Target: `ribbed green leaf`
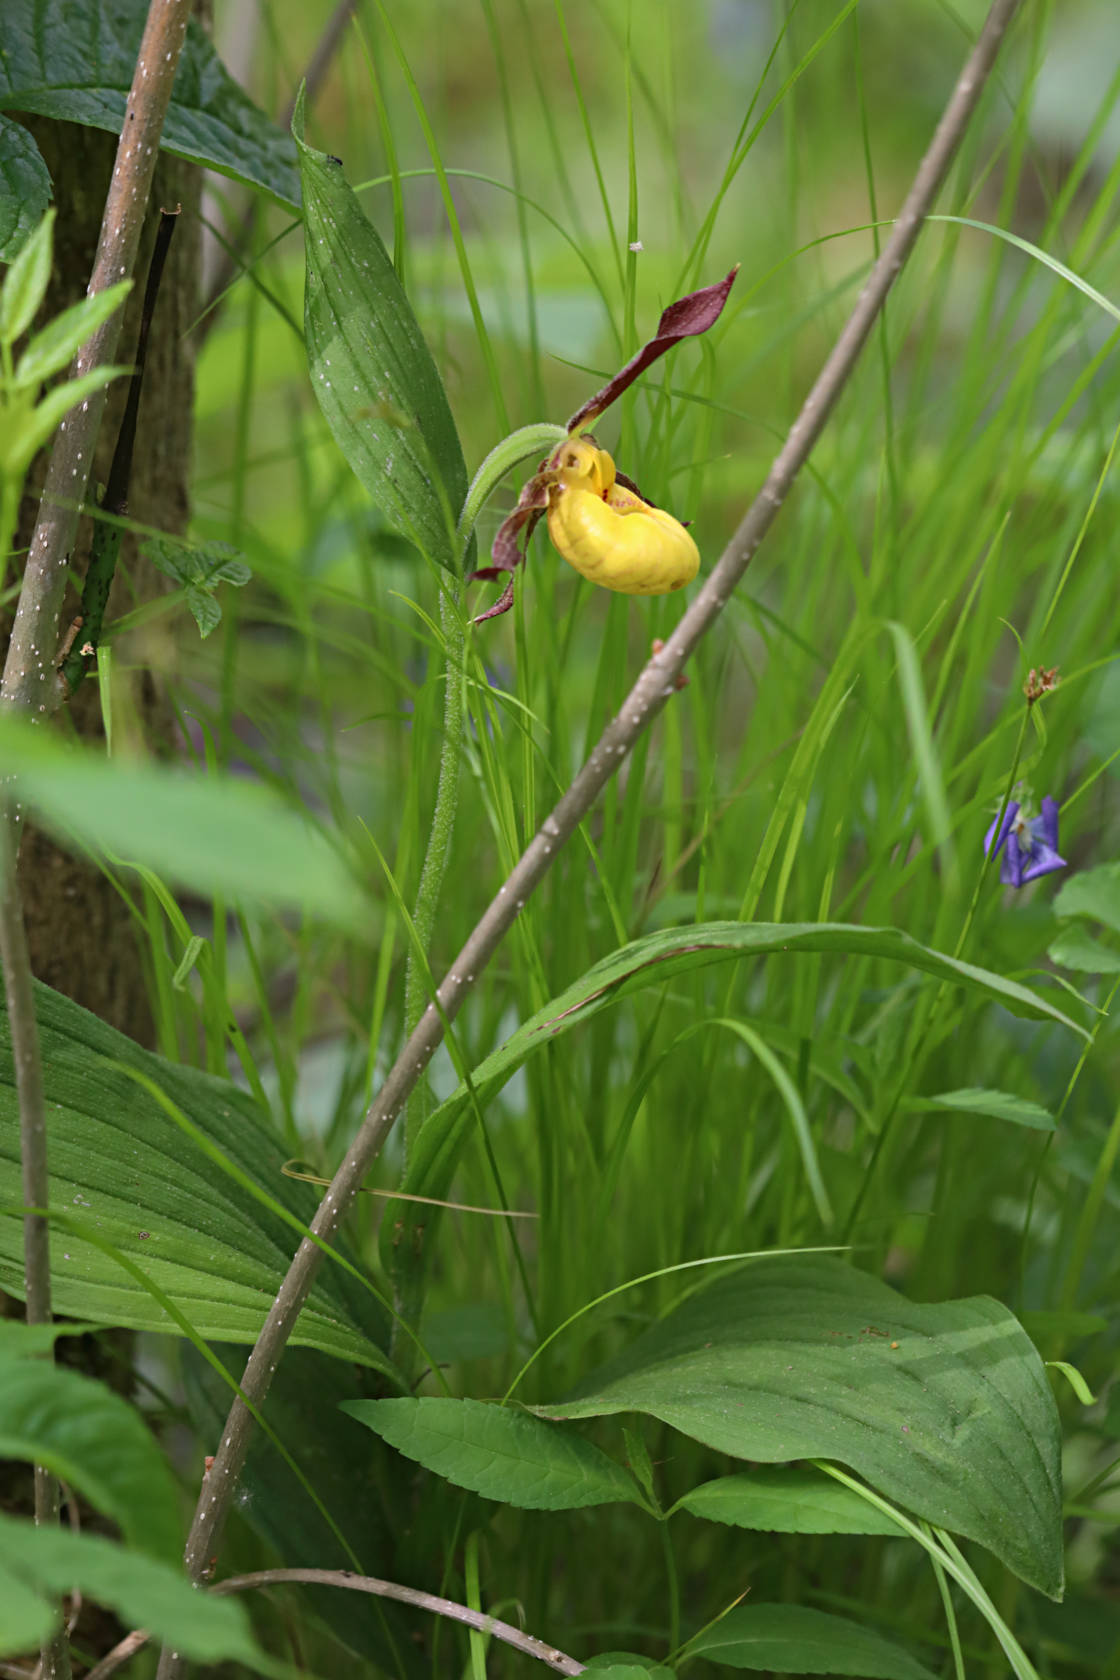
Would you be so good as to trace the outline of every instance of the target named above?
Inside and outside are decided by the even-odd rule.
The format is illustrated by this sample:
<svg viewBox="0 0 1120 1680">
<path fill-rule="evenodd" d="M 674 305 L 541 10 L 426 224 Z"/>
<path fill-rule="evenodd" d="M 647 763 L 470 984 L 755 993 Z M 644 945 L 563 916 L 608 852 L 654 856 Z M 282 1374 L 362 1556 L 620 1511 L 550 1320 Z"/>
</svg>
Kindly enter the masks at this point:
<svg viewBox="0 0 1120 1680">
<path fill-rule="evenodd" d="M 47 1104 L 51 1206 L 68 1217 L 54 1228 L 51 1247 L 53 1300 L 59 1312 L 101 1323 L 182 1335 L 182 1328 L 139 1282 L 96 1244 L 109 1243 L 166 1293 L 203 1337 L 244 1342 L 254 1340 L 300 1238 L 299 1231 L 234 1178 L 126 1069 L 148 1079 L 222 1157 L 297 1221 L 309 1223 L 317 1203 L 312 1189 L 282 1175 L 285 1152 L 252 1100 L 232 1084 L 152 1055 L 54 991 L 39 985 L 35 992 Z M 392 1372 L 378 1344 L 385 1336 L 385 1318 L 373 1297 L 335 1262 L 328 1259 L 292 1334 L 293 1342 Z M 0 1199 L 9 1212 L 0 1219 L 0 1287 L 21 1299 L 24 1293 L 17 1105 L 7 1017 L 0 999 Z"/>
<path fill-rule="evenodd" d="M 425 1398 L 348 1401 L 341 1408 L 410 1458 L 449 1481 L 500 1502 L 527 1509 L 561 1510 L 619 1502 L 640 1501 L 636 1484 L 620 1465 L 578 1435 L 554 1428 L 519 1410 L 468 1400 Z"/>
<path fill-rule="evenodd" d="M 0 56 L 0 109 L 31 112 L 120 134 L 148 5 L 145 0 L 3 0 L 3 52 Z M 265 190 L 288 205 L 299 206 L 299 184 L 291 140 L 262 113 L 226 71 L 200 24 L 191 20 L 160 142 L 164 149 Z"/>
<path fill-rule="evenodd" d="M 0 261 L 11 262 L 48 207 L 51 199 L 51 181 L 46 165 L 32 136 L 21 124 L 0 116 Z"/>
<path fill-rule="evenodd" d="M 305 144 L 302 93 L 292 126 L 299 150 L 305 210 L 306 273 L 305 322 L 309 369 L 317 399 L 339 447 L 366 492 L 396 528 L 428 556 L 454 572 L 460 565 L 454 533 L 468 485 L 460 442 L 439 374 L 380 236 L 365 215 L 337 160 Z"/>
<path fill-rule="evenodd" d="M 689 1645 L 689 1652 L 734 1668 L 788 1673 L 858 1676 L 862 1680 L 935 1680 L 932 1671 L 877 1633 L 845 1619 L 802 1606 L 771 1604 L 739 1605 Z"/>
<path fill-rule="evenodd" d="M 533 1408 L 548 1419 L 576 1419 L 636 1410 L 654 1416 L 718 1451 L 768 1464 L 810 1458 L 831 1459 L 851 1467 L 879 1492 L 917 1515 L 986 1546 L 1015 1573 L 1053 1598 L 1062 1591 L 1060 1432 L 1056 1408 L 1039 1355 L 1010 1311 L 987 1296 L 940 1304 L 914 1304 L 866 1274 L 825 1255 L 755 1261 L 699 1290 L 615 1359 L 587 1378 L 567 1403 Z"/>
</svg>

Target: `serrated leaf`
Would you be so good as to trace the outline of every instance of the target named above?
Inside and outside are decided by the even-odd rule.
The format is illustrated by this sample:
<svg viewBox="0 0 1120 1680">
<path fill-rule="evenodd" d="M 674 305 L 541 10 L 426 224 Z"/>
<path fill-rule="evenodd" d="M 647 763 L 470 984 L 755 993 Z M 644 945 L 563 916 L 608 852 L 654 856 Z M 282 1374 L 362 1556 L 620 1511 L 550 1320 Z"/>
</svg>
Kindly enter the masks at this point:
<svg viewBox="0 0 1120 1680">
<path fill-rule="evenodd" d="M 1063 884 L 1054 901 L 1054 912 L 1059 918 L 1084 917 L 1099 921 L 1114 931 L 1120 932 L 1120 863 L 1111 863 L 1076 874 Z"/>
<path fill-rule="evenodd" d="M 309 1224 L 318 1198 L 310 1188 L 283 1175 L 286 1151 L 250 1097 L 229 1082 L 154 1056 L 44 985 L 34 990 L 45 1085 L 51 1206 L 71 1217 L 51 1233 L 52 1293 L 57 1311 L 103 1324 L 182 1335 L 182 1328 L 138 1281 L 96 1243 L 109 1243 L 171 1297 L 202 1337 L 252 1343 L 301 1237 L 274 1206 L 264 1206 L 126 1070 L 147 1078 L 237 1172 L 298 1221 Z M 375 1299 L 329 1258 L 292 1333 L 292 1341 L 394 1374 L 379 1345 L 385 1338 L 385 1319 Z M 19 1299 L 24 1295 L 18 1113 L 7 1018 L 0 995 L 0 1200 L 9 1211 L 0 1221 L 0 1286 Z"/>
<path fill-rule="evenodd" d="M 859 1676 L 861 1680 L 936 1680 L 930 1670 L 876 1632 L 851 1621 L 807 1607 L 775 1604 L 739 1605 L 688 1645 L 689 1653 L 734 1668 L 785 1673 Z"/>
<path fill-rule="evenodd" d="M 387 251 L 335 161 L 304 142 L 302 93 L 292 126 L 299 151 L 304 200 L 306 268 L 305 327 L 310 376 L 317 399 L 338 446 L 365 490 L 398 532 L 447 569 L 459 571 L 454 528 L 468 488 L 462 450 L 441 379 Z"/>
<path fill-rule="evenodd" d="M 1055 1130 L 1055 1122 L 1047 1110 L 1029 1100 L 1010 1093 L 982 1088 L 964 1088 L 923 1099 L 908 1099 L 905 1106 L 910 1110 L 918 1112 L 951 1112 L 981 1115 L 1008 1121 L 1032 1129 L 1051 1132 Z"/>
<path fill-rule="evenodd" d="M 10 263 L 49 207 L 52 191 L 48 169 L 33 138 L 26 127 L 0 115 L 0 262 Z"/>
<path fill-rule="evenodd" d="M 372 926 L 368 901 L 327 836 L 265 787 L 240 778 L 192 773 L 155 763 L 139 764 L 108 758 L 94 749 L 68 749 L 41 730 L 12 719 L 0 718 L 0 752 L 11 794 L 36 809 L 43 823 L 66 842 L 131 863 L 149 866 L 169 880 L 207 894 L 213 892 L 323 918 L 356 933 Z"/>
<path fill-rule="evenodd" d="M 638 1502 L 637 1487 L 620 1465 L 578 1435 L 554 1428 L 521 1410 L 468 1400 L 424 1398 L 420 1399 L 358 1400 L 344 1403 L 341 1409 L 365 1424 L 402 1453 L 456 1485 L 517 1508 L 559 1510 L 622 1502 Z"/>
<path fill-rule="evenodd" d="M 4 53 L 0 57 L 0 108 L 36 113 L 120 134 L 148 5 L 142 0 L 4 0 Z M 163 149 L 266 191 L 288 205 L 299 206 L 299 188 L 293 144 L 255 105 L 225 69 L 201 26 L 191 19 L 160 141 Z"/>
<path fill-rule="evenodd" d="M 35 1647 L 43 1631 L 32 1632 L 28 1597 L 45 1606 L 49 1628 L 56 1614 L 46 1601 L 75 1590 L 115 1610 L 127 1626 L 142 1626 L 195 1661 L 212 1663 L 225 1659 L 240 1660 L 255 1672 L 258 1653 L 243 1605 L 229 1598 L 213 1597 L 190 1583 L 178 1568 L 137 1553 L 99 1537 L 0 1516 L 0 1569 L 23 1589 L 17 1600 L 19 1619 L 13 1622 L 2 1576 L 0 1582 L 4 1611 L 0 1633 L 0 1655 L 16 1655 Z"/>
<path fill-rule="evenodd" d="M 851 1489 L 810 1468 L 758 1466 L 748 1473 L 728 1475 L 698 1486 L 680 1499 L 678 1505 L 695 1516 L 746 1529 L 785 1533 L 831 1533 L 899 1536 L 903 1531 L 882 1512 Z"/>
<path fill-rule="evenodd" d="M 109 1388 L 77 1372 L 42 1359 L 18 1358 L 0 1354 L 0 1457 L 44 1463 L 119 1525 L 126 1538 L 140 1550 L 174 1563 L 182 1544 L 176 1484 L 153 1438 L 137 1412 Z"/>
<path fill-rule="evenodd" d="M 173 581 L 184 585 L 194 581 L 198 574 L 193 551 L 189 546 L 162 537 L 150 536 L 144 540 L 141 546 L 141 554 L 164 575 Z"/>
<path fill-rule="evenodd" d="M 1060 1431 L 1055 1403 L 1039 1356 L 1011 1312 L 987 1296 L 939 1304 L 912 1303 L 877 1280 L 828 1256 L 759 1259 L 705 1286 L 582 1383 L 568 1402 L 533 1409 L 548 1419 L 575 1419 L 635 1411 L 656 1417 L 718 1451 L 765 1463 L 820 1458 L 846 1464 L 883 1495 L 929 1521 L 985 1545 L 1010 1569 L 1053 1598 L 1062 1593 Z"/>
<path fill-rule="evenodd" d="M 131 282 L 126 279 L 96 294 L 83 298 L 57 316 L 32 338 L 15 369 L 16 386 L 33 387 L 68 365 L 76 353 L 96 329 L 120 307 L 131 288 Z"/>
<path fill-rule="evenodd" d="M 44 297 L 49 279 L 53 246 L 54 211 L 48 209 L 32 233 L 27 237 L 0 284 L 0 343 L 11 345 L 28 329 Z"/>
<path fill-rule="evenodd" d="M 1103 974 L 1120 972 L 1120 952 L 1103 944 L 1078 922 L 1071 922 L 1059 933 L 1048 949 L 1048 955 L 1057 965 L 1086 973 Z"/>
<path fill-rule="evenodd" d="M 204 639 L 217 627 L 221 620 L 221 607 L 210 589 L 189 584 L 185 591 L 186 602 L 200 632 L 200 636 Z"/>
</svg>

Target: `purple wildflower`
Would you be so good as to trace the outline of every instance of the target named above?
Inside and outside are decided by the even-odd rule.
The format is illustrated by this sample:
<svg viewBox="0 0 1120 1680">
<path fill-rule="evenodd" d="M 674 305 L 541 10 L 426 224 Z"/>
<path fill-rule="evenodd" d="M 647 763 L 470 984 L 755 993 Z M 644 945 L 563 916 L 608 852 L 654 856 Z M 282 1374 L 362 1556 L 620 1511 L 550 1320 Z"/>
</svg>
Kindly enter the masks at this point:
<svg viewBox="0 0 1120 1680">
<path fill-rule="evenodd" d="M 996 856 L 1002 851 L 1000 874 L 1002 883 L 1018 888 L 1035 879 L 1067 866 L 1066 860 L 1058 854 L 1058 803 L 1051 795 L 1042 798 L 1039 816 L 1028 817 L 1019 801 L 1009 801 L 1001 823 L 997 815 L 988 830 L 984 840 L 985 856 Z"/>
</svg>

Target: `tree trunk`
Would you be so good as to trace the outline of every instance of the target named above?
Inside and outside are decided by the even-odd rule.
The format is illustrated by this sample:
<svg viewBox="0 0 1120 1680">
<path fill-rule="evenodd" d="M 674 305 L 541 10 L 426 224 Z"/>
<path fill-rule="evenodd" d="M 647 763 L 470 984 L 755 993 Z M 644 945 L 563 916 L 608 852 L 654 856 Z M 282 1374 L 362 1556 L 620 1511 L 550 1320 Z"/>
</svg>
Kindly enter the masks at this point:
<svg viewBox="0 0 1120 1680">
<path fill-rule="evenodd" d="M 182 205 L 151 328 L 129 498 L 129 515 L 142 525 L 178 534 L 187 524 L 194 353 L 187 332 L 199 308 L 198 169 L 165 155 L 159 161 L 133 289 L 128 301 L 119 359 L 127 364 L 136 343 L 146 272 L 160 209 Z M 18 867 L 34 974 L 146 1046 L 153 1042 L 153 1026 L 140 943 L 127 906 L 105 876 L 91 863 L 63 849 L 31 826 L 24 834 Z M 41 319 L 52 317 L 84 294 L 91 270 L 116 148 L 115 136 L 83 127 L 31 117 L 23 119 L 37 141 L 51 173 L 57 210 L 53 272 Z M 127 642 L 128 678 L 116 679 L 125 662 L 118 645 L 113 688 L 114 747 L 123 736 L 157 753 L 169 749 L 173 718 L 151 666 L 156 639 L 136 631 Z M 158 573 L 138 556 L 135 538 L 125 535 L 107 622 L 167 587 Z M 126 396 L 125 379 L 111 385 L 88 498 L 107 477 Z M 99 684 L 91 674 L 69 704 L 73 724 L 84 737 L 102 735 Z M 46 465 L 45 451 L 31 469 L 16 544 L 25 549 L 32 531 Z M 81 586 L 92 522 L 83 518 L 71 564 Z M 76 591 L 67 605 L 77 611 Z"/>
</svg>

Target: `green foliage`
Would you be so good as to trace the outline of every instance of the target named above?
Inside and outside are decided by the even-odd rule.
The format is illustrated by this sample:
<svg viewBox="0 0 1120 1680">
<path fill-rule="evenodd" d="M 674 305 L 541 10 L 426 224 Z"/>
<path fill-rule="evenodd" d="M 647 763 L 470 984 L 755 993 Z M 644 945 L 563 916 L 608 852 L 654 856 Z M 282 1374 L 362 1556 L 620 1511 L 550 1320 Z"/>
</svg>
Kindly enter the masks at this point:
<svg viewBox="0 0 1120 1680">
<path fill-rule="evenodd" d="M 690 1646 L 690 1655 L 700 1655 L 731 1668 L 799 1674 L 853 1675 L 862 1680 L 933 1680 L 932 1671 L 872 1630 L 845 1619 L 800 1605 L 752 1604 L 733 1608 L 718 1624 L 700 1635 Z"/>
<path fill-rule="evenodd" d="M 1026 7 L 941 202 L 800 482 L 676 693 L 535 892 L 432 1063 L 414 1150 L 389 1137 L 370 1187 L 447 1197 L 464 1210 L 363 1198 L 341 1250 L 368 1278 L 396 1284 L 396 1340 L 368 1290 L 329 1257 L 274 1390 L 221 1555 L 222 1570 L 308 1563 L 369 1570 L 500 1614 L 619 1680 L 670 1669 L 1100 1677 L 1115 1667 L 1118 1054 L 1115 1005 L 1120 612 L 1111 524 L 1120 387 L 1112 130 L 1120 103 L 1097 7 Z M 0 763 L 106 862 L 143 937 L 161 1059 L 143 1061 L 44 994 L 56 1290 L 93 1320 L 173 1331 L 143 1344 L 155 1431 L 192 1419 L 196 1463 L 219 1436 L 229 1387 L 188 1333 L 249 1338 L 315 1198 L 280 1173 L 288 1157 L 329 1178 L 406 1036 L 403 969 L 441 764 L 460 805 L 427 951 L 438 980 L 685 603 L 616 600 L 580 581 L 538 533 L 510 616 L 469 629 L 493 593 L 448 587 L 469 528 L 481 553 L 562 418 L 632 353 L 666 301 L 743 263 L 717 344 L 687 343 L 606 415 L 599 440 L 655 501 L 687 521 L 711 572 L 858 291 L 970 41 L 953 8 L 811 0 L 790 7 L 580 8 L 421 3 L 363 13 L 316 97 L 312 133 L 347 165 L 303 147 L 308 222 L 293 239 L 275 205 L 239 250 L 250 272 L 219 313 L 199 361 L 190 551 L 229 543 L 253 571 L 207 637 L 160 601 L 114 625 L 100 687 L 117 755 L 133 736 L 115 672 L 154 662 L 207 769 L 173 784 L 129 760 L 67 763 L 5 732 Z M 261 1638 L 319 1674 L 521 1674 L 525 1659 L 444 1623 L 354 1594 L 290 1588 L 260 1603 Z M 297 153 L 241 106 L 211 58 L 194 91 L 181 79 L 169 132 L 293 203 Z M 1004 892 L 981 844 L 1000 800 L 1057 798 L 1066 875 Z M 260 108 L 283 109 L 332 7 L 263 8 L 248 79 Z M 32 68 L 51 110 L 118 112 L 130 66 L 104 76 L 52 27 Z M 558 1446 L 587 1458 L 573 1485 L 631 1489 L 591 1508 L 528 1509 L 524 1485 L 553 1485 Z M 4 1278 L 19 1283 L 11 1082 L 0 1087 Z M 84 394 L 60 387 L 2 431 L 13 460 Z M 680 1300 L 714 1258 L 829 1242 L 843 1258 L 767 1257 Z M 140 4 L 82 4 L 72 40 L 113 43 Z M 1028 670 L 1060 665 L 1061 685 L 1024 710 Z M 50 362 L 76 320 L 20 368 Z M 249 779 L 276 795 L 248 812 Z"/>
<path fill-rule="evenodd" d="M 156 1058 L 58 994 L 38 987 L 36 998 L 45 1073 L 52 1208 L 60 1214 L 52 1245 L 52 1291 L 57 1310 L 97 1322 L 203 1338 L 249 1340 L 257 1333 L 279 1277 L 316 1204 L 310 1189 L 282 1175 L 284 1153 L 256 1103 L 224 1080 Z M 294 1342 L 391 1373 L 381 1346 L 386 1324 L 375 1297 L 329 1260 L 294 1333 Z M 21 1201 L 15 1082 L 5 1012 L 0 1014 L 0 1198 L 10 1213 L 0 1221 L 0 1285 L 20 1299 L 24 1288 L 20 1221 L 9 1216 Z"/>
<path fill-rule="evenodd" d="M 1114 937 L 1110 944 L 1107 935 L 1120 935 L 1120 864 L 1112 863 L 1079 873 L 1064 885 L 1055 899 L 1054 912 L 1064 922 L 1056 939 L 1051 943 L 1048 955 L 1060 966 L 1091 974 L 1114 974 L 1120 972 L 1120 950 Z M 1086 926 L 1085 922 L 1099 922 L 1107 932 L 1104 942 Z"/>
<path fill-rule="evenodd" d="M 52 117 L 120 134 L 148 5 L 143 0 L 5 0 L 4 51 L 0 58 L 0 108 Z M 162 145 L 171 152 L 262 189 L 287 205 L 298 205 L 299 187 L 291 141 L 263 115 L 225 70 L 200 24 L 192 19 L 177 72 L 173 96 L 163 130 Z"/>
<path fill-rule="evenodd" d="M 216 629 L 221 620 L 221 607 L 215 596 L 219 584 L 226 583 L 238 588 L 245 587 L 253 574 L 233 545 L 218 542 L 195 546 L 179 543 L 162 537 L 148 539 L 143 548 L 145 557 L 184 591 L 184 597 L 203 639 Z"/>
<path fill-rule="evenodd" d="M 635 1410 L 660 1419 L 719 1452 L 767 1463 L 822 1457 L 849 1465 L 882 1493 L 930 1521 L 982 1543 L 1025 1580 L 1055 1598 L 1063 1591 L 1058 1415 L 1038 1355 L 1010 1312 L 987 1297 L 930 1305 L 911 1303 L 876 1280 L 834 1259 L 810 1256 L 761 1260 L 703 1287 L 615 1359 L 580 1382 L 573 1400 L 537 1409 L 548 1418 L 588 1418 Z"/>
<path fill-rule="evenodd" d="M 51 185 L 48 172 L 36 145 L 26 128 L 10 119 L 0 115 L 0 261 L 11 263 L 33 230 L 40 222 L 50 203 Z"/>
<path fill-rule="evenodd" d="M 558 1430 L 516 1409 L 501 1408 L 469 1400 L 433 1398 L 346 1402 L 342 1408 L 406 1455 L 457 1485 L 522 1509 L 565 1510 L 621 1501 L 641 1503 L 639 1491 L 632 1477 L 592 1444 L 571 1433 Z"/>
<path fill-rule="evenodd" d="M 17 796 L 29 804 L 48 827 L 96 853 L 134 866 L 153 865 L 181 885 L 295 909 L 356 929 L 369 919 L 363 894 L 331 839 L 259 786 L 227 777 L 190 775 L 155 764 L 131 764 L 93 752 L 68 750 L 37 731 L 9 719 L 0 719 L 0 750 Z"/>
<path fill-rule="evenodd" d="M 314 392 L 337 444 L 369 496 L 397 529 L 425 554 L 453 572 L 460 568 L 454 529 L 468 488 L 462 450 L 444 387 L 406 295 L 378 233 L 365 216 L 337 161 L 305 142 L 302 94 L 293 123 L 303 181 L 306 261 L 305 320 L 308 361 Z"/>
<path fill-rule="evenodd" d="M 13 367 L 12 348 L 28 330 L 45 295 L 51 269 L 55 212 L 49 209 L 22 241 L 0 284 L 0 585 L 4 581 L 8 554 L 25 477 L 36 452 L 45 445 L 64 416 L 77 404 L 127 370 L 109 365 L 95 368 L 76 379 L 58 384 L 39 398 L 39 386 L 44 379 L 65 367 L 78 348 L 122 303 L 131 285 L 125 280 L 94 296 L 83 298 L 32 337 Z"/>
<path fill-rule="evenodd" d="M 818 1472 L 804 1467 L 767 1467 L 757 1466 L 748 1473 L 728 1475 L 695 1488 L 678 1500 L 678 1507 L 705 1519 L 744 1528 L 783 1533 L 899 1534 L 898 1526 L 859 1495 Z"/>
<path fill-rule="evenodd" d="M 228 1599 L 213 1598 L 190 1584 L 178 1569 L 95 1536 L 42 1527 L 0 1515 L 0 1656 L 15 1656 L 34 1650 L 58 1618 L 52 1599 L 75 1590 L 116 1611 L 126 1625 L 142 1627 L 198 1662 L 212 1663 L 226 1658 L 246 1663 L 259 1672 L 269 1672 L 268 1662 L 254 1642 L 243 1606 Z"/>
<path fill-rule="evenodd" d="M 139 1416 L 117 1394 L 79 1374 L 33 1357 L 20 1357 L 0 1349 L 0 1456 L 44 1463 L 117 1523 L 130 1546 L 170 1563 L 177 1561 L 181 1540 L 175 1485 L 161 1453 Z"/>
</svg>

